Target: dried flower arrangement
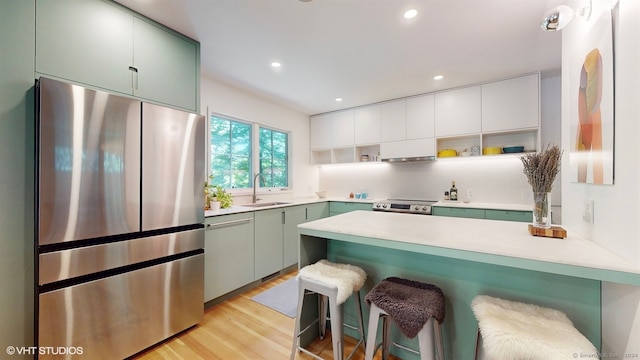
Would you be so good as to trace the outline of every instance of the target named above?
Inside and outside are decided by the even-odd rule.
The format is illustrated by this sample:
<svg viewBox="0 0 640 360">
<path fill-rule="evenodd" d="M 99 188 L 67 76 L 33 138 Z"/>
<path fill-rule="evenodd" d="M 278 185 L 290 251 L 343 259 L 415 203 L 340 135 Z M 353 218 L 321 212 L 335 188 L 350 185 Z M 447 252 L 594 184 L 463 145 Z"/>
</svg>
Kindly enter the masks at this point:
<svg viewBox="0 0 640 360">
<path fill-rule="evenodd" d="M 539 153 L 528 153 L 521 157 L 521 160 L 523 164 L 523 172 L 527 177 L 529 183 L 532 187 L 534 193 L 547 193 L 551 191 L 554 180 L 560 169 L 560 163 L 561 151 L 557 145 L 551 146 L 548 145 L 544 151 Z"/>
</svg>

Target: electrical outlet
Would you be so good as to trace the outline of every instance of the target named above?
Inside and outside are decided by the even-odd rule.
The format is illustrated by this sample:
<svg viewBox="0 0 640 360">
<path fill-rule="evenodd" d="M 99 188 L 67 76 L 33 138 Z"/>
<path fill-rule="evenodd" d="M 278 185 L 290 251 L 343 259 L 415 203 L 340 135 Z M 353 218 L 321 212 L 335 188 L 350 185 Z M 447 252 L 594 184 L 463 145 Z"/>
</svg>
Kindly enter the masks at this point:
<svg viewBox="0 0 640 360">
<path fill-rule="evenodd" d="M 584 201 L 583 208 L 583 212 L 582 216 L 583 220 L 584 221 L 590 224 L 594 224 L 594 201 L 589 199 Z"/>
<path fill-rule="evenodd" d="M 467 191 L 467 197 L 470 201 L 472 199 L 473 191 L 470 187 Z"/>
</svg>

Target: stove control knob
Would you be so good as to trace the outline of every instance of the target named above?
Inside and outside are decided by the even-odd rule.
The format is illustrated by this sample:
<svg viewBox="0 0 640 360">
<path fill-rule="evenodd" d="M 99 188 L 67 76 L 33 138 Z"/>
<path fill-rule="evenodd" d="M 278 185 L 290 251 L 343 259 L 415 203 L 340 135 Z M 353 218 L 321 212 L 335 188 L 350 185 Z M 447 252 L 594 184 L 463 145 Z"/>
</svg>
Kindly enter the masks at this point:
<svg viewBox="0 0 640 360">
<path fill-rule="evenodd" d="M 385 208 L 387 208 L 387 204 L 383 204 L 383 208 L 387 209 Z"/>
<path fill-rule="evenodd" d="M 417 205 L 414 206 L 415 211 L 419 211 L 419 206 Z"/>
<path fill-rule="evenodd" d="M 425 206 L 421 209 L 424 211 L 427 211 L 428 208 Z"/>
</svg>

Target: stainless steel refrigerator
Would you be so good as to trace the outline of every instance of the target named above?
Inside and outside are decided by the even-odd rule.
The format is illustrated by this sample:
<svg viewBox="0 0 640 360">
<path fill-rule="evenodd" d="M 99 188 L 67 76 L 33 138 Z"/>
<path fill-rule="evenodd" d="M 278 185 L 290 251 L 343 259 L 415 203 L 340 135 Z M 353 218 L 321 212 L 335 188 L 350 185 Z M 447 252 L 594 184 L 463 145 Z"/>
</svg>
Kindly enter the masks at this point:
<svg viewBox="0 0 640 360">
<path fill-rule="evenodd" d="M 77 358 L 79 352 L 87 359 L 124 359 L 197 323 L 203 318 L 204 233 L 203 186 L 205 179 L 205 122 L 204 117 L 41 77 L 36 84 L 37 113 L 36 220 L 36 335 L 40 358 Z"/>
</svg>

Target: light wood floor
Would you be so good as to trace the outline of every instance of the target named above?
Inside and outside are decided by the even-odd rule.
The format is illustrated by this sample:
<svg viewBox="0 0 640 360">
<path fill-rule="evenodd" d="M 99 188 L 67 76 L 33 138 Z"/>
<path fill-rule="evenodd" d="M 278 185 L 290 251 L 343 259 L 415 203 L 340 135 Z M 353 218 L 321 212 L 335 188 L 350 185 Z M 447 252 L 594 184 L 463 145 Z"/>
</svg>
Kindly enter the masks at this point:
<svg viewBox="0 0 640 360">
<path fill-rule="evenodd" d="M 193 328 L 163 342 L 133 358 L 139 360 L 195 360 L 199 359 L 208 360 L 230 360 L 241 359 L 260 360 L 289 359 L 292 342 L 294 320 L 276 311 L 252 301 L 252 297 L 296 275 L 296 270 L 264 283 L 257 287 L 222 303 L 205 310 L 204 320 Z M 326 359 L 332 359 L 331 337 L 327 336 L 324 340 L 317 339 L 306 348 Z M 345 337 L 345 355 L 350 353 L 355 343 L 354 339 Z M 364 352 L 360 348 L 352 359 L 356 360 L 364 359 Z M 314 358 L 304 353 L 298 353 L 296 359 L 305 360 Z M 381 359 L 379 350 L 376 359 Z M 399 359 L 390 355 L 391 359 Z"/>
</svg>

